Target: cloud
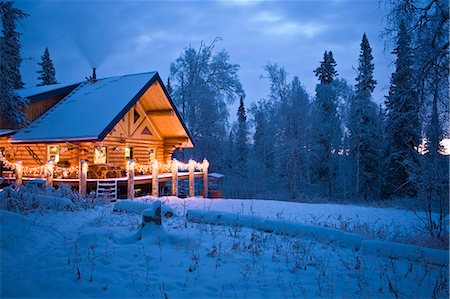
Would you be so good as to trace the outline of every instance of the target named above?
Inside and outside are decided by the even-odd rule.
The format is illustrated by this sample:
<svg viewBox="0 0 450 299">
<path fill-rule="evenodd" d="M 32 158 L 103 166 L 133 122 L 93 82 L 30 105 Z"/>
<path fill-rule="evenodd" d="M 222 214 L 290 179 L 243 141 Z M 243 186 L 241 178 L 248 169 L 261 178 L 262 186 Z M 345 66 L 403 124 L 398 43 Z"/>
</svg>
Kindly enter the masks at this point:
<svg viewBox="0 0 450 299">
<path fill-rule="evenodd" d="M 293 22 L 286 22 L 273 26 L 272 26 L 267 29 L 267 32 L 275 34 L 279 34 L 283 35 L 290 34 L 299 34 L 304 36 L 310 38 L 314 37 L 324 31 L 325 26 L 317 23 L 306 23 L 302 24 Z"/>
<path fill-rule="evenodd" d="M 238 6 L 254 6 L 263 1 L 261 0 L 218 0 L 218 2 L 225 5 Z"/>
<path fill-rule="evenodd" d="M 253 18 L 252 19 L 253 22 L 261 22 L 272 23 L 277 22 L 282 20 L 282 17 L 278 15 L 265 11 L 261 11 L 263 12 L 260 12 Z"/>
<path fill-rule="evenodd" d="M 255 23 L 258 29 L 265 33 L 279 35 L 302 35 L 308 38 L 314 37 L 322 32 L 326 29 L 325 25 L 314 22 L 306 22 L 302 23 L 291 21 L 280 15 L 272 12 L 265 11 L 261 11 L 254 16 L 251 20 L 251 22 Z"/>
</svg>

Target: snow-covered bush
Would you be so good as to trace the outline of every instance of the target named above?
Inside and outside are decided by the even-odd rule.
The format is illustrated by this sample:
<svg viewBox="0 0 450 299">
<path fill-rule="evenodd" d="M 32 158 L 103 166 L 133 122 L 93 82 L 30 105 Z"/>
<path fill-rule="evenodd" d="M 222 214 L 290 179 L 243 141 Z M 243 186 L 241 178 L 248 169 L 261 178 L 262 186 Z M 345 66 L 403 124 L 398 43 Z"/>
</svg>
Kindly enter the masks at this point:
<svg viewBox="0 0 450 299">
<path fill-rule="evenodd" d="M 62 184 L 56 189 L 52 187 L 42 187 L 37 184 L 29 184 L 25 185 L 12 185 L 3 189 L 0 193 L 0 209 L 21 213 L 41 208 L 60 210 L 74 211 L 81 207 L 86 207 L 86 203 L 78 193 L 70 188 L 70 186 Z"/>
</svg>

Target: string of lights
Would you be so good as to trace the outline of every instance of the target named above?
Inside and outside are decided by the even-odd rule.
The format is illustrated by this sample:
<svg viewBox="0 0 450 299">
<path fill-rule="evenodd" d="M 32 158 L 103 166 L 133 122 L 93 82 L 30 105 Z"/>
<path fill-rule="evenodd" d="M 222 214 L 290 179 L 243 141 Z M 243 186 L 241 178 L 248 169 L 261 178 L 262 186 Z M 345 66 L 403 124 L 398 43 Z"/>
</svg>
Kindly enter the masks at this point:
<svg viewBox="0 0 450 299">
<path fill-rule="evenodd" d="M 205 159 L 201 162 L 197 162 L 193 160 L 189 160 L 189 162 L 185 163 L 178 161 L 174 159 L 165 164 L 161 163 L 156 160 L 151 164 L 147 165 L 134 162 L 134 168 L 135 172 L 142 174 L 152 174 L 155 164 L 153 163 L 157 163 L 158 167 L 158 172 L 163 173 L 169 173 L 175 168 L 183 171 L 187 170 L 191 167 L 195 170 L 203 171 L 207 170 L 209 166 L 209 162 Z M 55 177 L 70 178 L 79 177 L 79 166 L 63 167 L 53 165 L 53 176 Z M 47 165 L 43 165 L 35 167 L 22 166 L 22 171 L 24 176 L 45 176 Z M 15 170 L 19 164 L 8 161 L 0 152 L 0 161 L 2 161 L 5 167 Z"/>
</svg>

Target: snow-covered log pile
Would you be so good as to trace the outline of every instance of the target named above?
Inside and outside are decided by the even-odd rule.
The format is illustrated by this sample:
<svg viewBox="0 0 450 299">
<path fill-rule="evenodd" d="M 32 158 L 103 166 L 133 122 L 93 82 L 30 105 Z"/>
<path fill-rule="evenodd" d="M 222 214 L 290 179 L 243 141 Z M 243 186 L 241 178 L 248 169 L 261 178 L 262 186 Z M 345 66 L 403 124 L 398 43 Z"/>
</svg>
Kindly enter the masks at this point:
<svg viewBox="0 0 450 299">
<path fill-rule="evenodd" d="M 186 216 L 187 220 L 192 222 L 219 225 L 225 225 L 252 228 L 266 232 L 310 238 L 327 244 L 336 243 L 343 247 L 351 248 L 362 255 L 366 255 L 385 258 L 404 259 L 416 262 L 424 261 L 429 264 L 448 266 L 449 262 L 448 251 L 444 250 L 432 249 L 424 247 L 393 242 L 373 240 L 363 240 L 362 235 L 350 233 L 335 229 L 280 220 L 270 220 L 259 217 L 216 211 L 194 210 L 189 210 Z"/>
<path fill-rule="evenodd" d="M 189 210 L 186 216 L 188 221 L 199 223 L 203 223 L 219 225 L 227 225 L 251 228 L 267 232 L 273 232 L 273 233 L 311 238 L 328 244 L 332 243 L 336 243 L 343 247 L 351 248 L 354 250 L 359 250 L 363 237 L 360 235 L 346 232 L 335 229 L 310 225 L 305 224 L 279 220 L 269 220 L 259 217 L 223 212 L 199 210 Z"/>
<path fill-rule="evenodd" d="M 153 203 L 139 201 L 125 200 L 120 200 L 115 203 L 113 208 L 113 212 L 121 212 L 130 213 L 143 214 L 144 211 L 148 209 L 153 209 Z M 161 203 L 161 212 L 164 217 L 168 218 L 174 216 L 175 214 L 174 210 L 169 206 L 165 204 Z"/>
<path fill-rule="evenodd" d="M 426 263 L 447 266 L 449 265 L 449 256 L 447 250 L 441 250 L 412 245 L 403 244 L 399 243 L 375 240 L 364 240 L 361 245 L 360 254 L 381 257 L 385 257 L 397 259 L 405 259 L 417 262 L 423 261 Z"/>
</svg>

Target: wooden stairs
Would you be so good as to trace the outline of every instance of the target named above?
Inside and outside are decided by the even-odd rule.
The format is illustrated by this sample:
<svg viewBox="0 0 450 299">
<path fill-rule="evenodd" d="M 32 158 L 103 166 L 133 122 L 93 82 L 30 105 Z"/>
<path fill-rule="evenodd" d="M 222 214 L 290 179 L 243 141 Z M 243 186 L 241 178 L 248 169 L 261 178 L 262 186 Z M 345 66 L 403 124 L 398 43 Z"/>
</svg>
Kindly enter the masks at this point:
<svg viewBox="0 0 450 299">
<path fill-rule="evenodd" d="M 117 181 L 113 180 L 109 181 L 98 181 L 97 184 L 97 197 L 107 198 L 111 200 L 112 201 L 116 201 L 117 199 Z"/>
</svg>

